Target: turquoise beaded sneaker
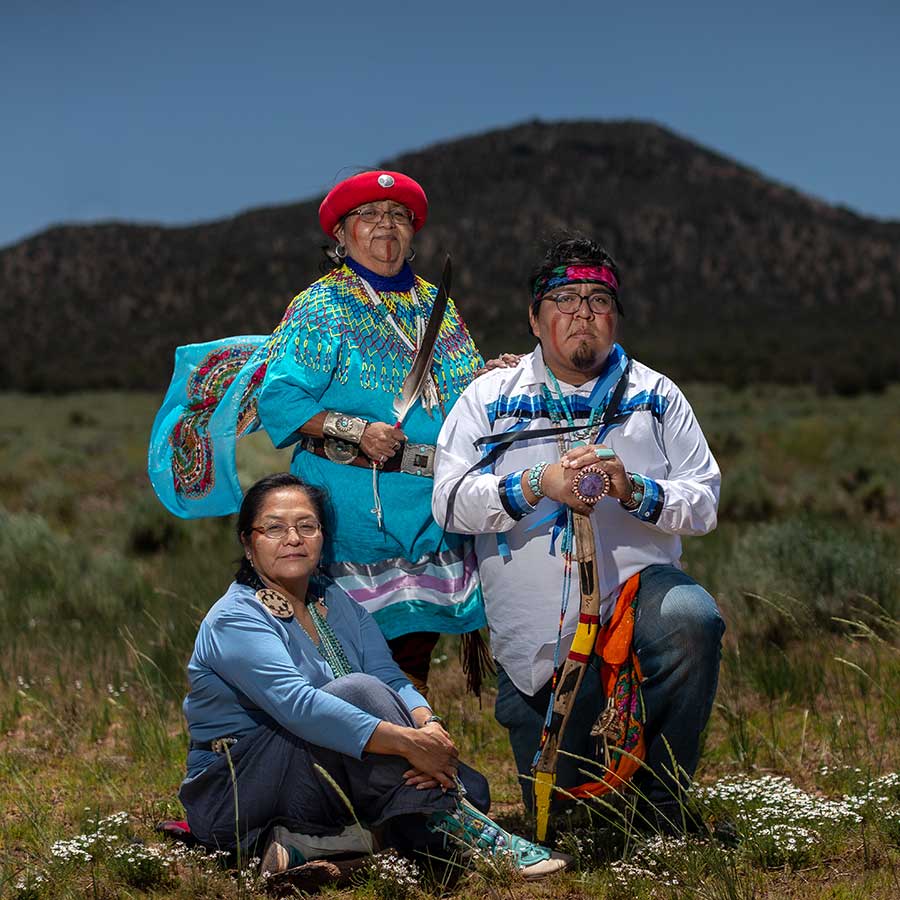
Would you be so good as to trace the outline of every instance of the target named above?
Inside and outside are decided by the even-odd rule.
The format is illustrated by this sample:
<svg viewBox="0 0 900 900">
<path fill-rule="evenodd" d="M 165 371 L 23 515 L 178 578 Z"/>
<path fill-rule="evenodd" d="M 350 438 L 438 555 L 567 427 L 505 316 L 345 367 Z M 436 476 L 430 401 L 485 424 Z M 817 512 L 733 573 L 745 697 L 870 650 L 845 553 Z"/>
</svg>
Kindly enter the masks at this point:
<svg viewBox="0 0 900 900">
<path fill-rule="evenodd" d="M 433 813 L 427 824 L 430 831 L 444 834 L 445 838 L 463 845 L 472 852 L 492 856 L 509 855 L 523 876 L 529 880 L 536 880 L 565 869 L 571 862 L 571 857 L 548 849 L 507 831 L 462 799 L 454 811 L 444 811 Z"/>
</svg>

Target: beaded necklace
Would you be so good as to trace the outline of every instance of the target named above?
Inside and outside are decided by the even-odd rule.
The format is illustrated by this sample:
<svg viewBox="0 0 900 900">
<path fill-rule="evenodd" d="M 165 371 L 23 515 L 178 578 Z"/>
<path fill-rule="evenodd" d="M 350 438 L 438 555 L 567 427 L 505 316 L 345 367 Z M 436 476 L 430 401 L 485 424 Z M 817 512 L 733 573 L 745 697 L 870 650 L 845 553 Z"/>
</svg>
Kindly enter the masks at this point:
<svg viewBox="0 0 900 900">
<path fill-rule="evenodd" d="M 340 678 L 353 672 L 343 647 L 327 620 L 320 612 L 315 597 L 306 603 L 320 641 L 318 649 L 320 653 L 331 668 L 335 678 Z"/>
<path fill-rule="evenodd" d="M 542 395 L 547 405 L 549 417 L 553 424 L 560 424 L 564 420 L 574 428 L 576 424 L 573 412 L 567 399 L 563 392 L 555 375 L 548 367 L 546 371 L 555 392 L 555 397 L 547 383 L 541 386 Z M 571 447 L 583 446 L 592 433 L 596 422 L 600 418 L 601 410 L 599 405 L 593 407 L 587 424 L 583 428 L 570 433 Z M 561 453 L 565 453 L 566 445 L 565 436 L 559 434 L 558 439 Z"/>
</svg>

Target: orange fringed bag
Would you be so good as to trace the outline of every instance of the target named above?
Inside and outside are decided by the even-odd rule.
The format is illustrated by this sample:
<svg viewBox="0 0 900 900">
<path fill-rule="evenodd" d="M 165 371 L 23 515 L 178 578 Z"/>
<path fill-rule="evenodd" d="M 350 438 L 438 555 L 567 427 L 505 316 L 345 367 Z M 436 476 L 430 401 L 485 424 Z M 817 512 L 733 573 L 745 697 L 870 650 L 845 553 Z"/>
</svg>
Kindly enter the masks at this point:
<svg viewBox="0 0 900 900">
<path fill-rule="evenodd" d="M 601 679 L 608 705 L 592 728 L 591 735 L 603 740 L 606 751 L 606 773 L 601 780 L 585 783 L 566 790 L 569 795 L 581 799 L 621 790 L 640 768 L 645 755 L 644 730 L 644 712 L 640 688 L 643 679 L 638 658 L 633 648 L 634 621 L 640 577 L 639 572 L 626 581 L 619 595 L 611 618 L 600 630 L 593 650 L 601 661 Z"/>
</svg>

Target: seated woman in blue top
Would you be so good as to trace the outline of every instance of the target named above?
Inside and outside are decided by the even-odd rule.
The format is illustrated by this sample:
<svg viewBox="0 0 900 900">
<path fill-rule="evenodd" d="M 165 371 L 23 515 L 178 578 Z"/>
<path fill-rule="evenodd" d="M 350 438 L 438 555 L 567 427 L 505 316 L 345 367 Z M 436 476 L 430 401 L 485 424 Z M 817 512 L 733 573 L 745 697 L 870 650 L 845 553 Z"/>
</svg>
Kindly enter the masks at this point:
<svg viewBox="0 0 900 900">
<path fill-rule="evenodd" d="M 502 830 L 484 815 L 490 798 L 485 778 L 459 761 L 457 747 L 427 703 L 397 667 L 373 618 L 334 584 L 323 584 L 318 566 L 326 536 L 325 494 L 288 473 L 264 477 L 246 492 L 236 526 L 245 553 L 235 581 L 204 617 L 188 667 L 190 691 L 183 705 L 191 736 L 187 775 L 179 793 L 193 834 L 205 846 L 227 849 L 263 847 L 262 873 L 275 873 L 317 857 L 390 845 L 403 852 L 452 850 L 461 844 L 480 852 L 512 852 L 526 877 L 541 877 L 566 866 L 565 858 Z M 236 831 L 232 766 L 237 788 L 238 835 Z"/>
</svg>

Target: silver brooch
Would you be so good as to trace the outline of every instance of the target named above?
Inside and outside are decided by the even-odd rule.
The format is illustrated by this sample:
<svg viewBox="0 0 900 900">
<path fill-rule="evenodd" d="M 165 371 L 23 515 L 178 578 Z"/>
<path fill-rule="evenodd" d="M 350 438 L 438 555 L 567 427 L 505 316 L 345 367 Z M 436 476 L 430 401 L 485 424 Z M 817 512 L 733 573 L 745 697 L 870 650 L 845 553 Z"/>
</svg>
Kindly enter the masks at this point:
<svg viewBox="0 0 900 900">
<path fill-rule="evenodd" d="M 389 188 L 395 185 L 395 179 L 390 175 L 385 173 L 380 175 L 377 180 L 379 185 L 384 188 Z"/>
<path fill-rule="evenodd" d="M 270 612 L 274 616 L 281 619 L 288 619 L 293 618 L 294 614 L 293 606 L 282 594 L 272 588 L 259 589 L 256 593 L 256 597 Z"/>
</svg>

